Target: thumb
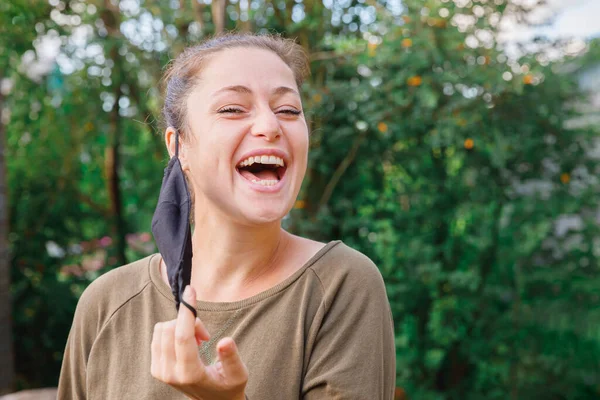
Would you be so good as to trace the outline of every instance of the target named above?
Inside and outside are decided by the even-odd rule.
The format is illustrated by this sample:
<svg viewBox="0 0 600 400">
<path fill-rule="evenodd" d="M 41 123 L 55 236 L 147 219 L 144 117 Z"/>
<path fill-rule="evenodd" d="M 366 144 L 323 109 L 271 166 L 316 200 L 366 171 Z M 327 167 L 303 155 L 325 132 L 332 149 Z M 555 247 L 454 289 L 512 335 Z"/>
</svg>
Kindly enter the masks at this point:
<svg viewBox="0 0 600 400">
<path fill-rule="evenodd" d="M 242 361 L 235 343 L 232 338 L 227 337 L 220 340 L 217 345 L 218 358 L 221 363 L 224 375 L 228 382 L 235 384 L 245 384 L 248 379 L 248 372 L 246 367 Z"/>
</svg>

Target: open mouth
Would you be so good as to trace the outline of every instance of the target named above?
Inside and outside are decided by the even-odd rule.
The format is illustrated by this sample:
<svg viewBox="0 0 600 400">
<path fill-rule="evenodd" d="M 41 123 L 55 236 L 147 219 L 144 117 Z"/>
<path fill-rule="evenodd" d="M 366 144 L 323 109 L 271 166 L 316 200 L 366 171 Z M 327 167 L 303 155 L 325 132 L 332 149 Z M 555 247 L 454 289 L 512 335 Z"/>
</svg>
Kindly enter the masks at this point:
<svg viewBox="0 0 600 400">
<path fill-rule="evenodd" d="M 260 155 L 258 156 L 250 156 L 239 163 L 236 168 L 240 175 L 251 182 L 265 186 L 275 186 L 284 176 L 287 168 L 282 158 L 271 155 Z"/>
</svg>

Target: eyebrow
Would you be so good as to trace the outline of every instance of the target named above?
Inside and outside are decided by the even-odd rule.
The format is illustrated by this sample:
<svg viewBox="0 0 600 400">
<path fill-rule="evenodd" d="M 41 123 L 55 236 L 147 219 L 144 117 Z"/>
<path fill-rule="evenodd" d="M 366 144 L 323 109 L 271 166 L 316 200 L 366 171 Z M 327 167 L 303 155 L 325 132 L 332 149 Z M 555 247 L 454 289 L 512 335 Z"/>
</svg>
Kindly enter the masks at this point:
<svg viewBox="0 0 600 400">
<path fill-rule="evenodd" d="M 234 85 L 232 86 L 228 86 L 220 89 L 215 92 L 214 95 L 219 94 L 223 92 L 232 92 L 244 94 L 252 94 L 252 90 L 246 86 L 240 85 Z M 285 86 L 280 86 L 273 90 L 271 94 L 279 96 L 289 93 L 292 93 L 300 97 L 299 93 L 295 89 Z"/>
</svg>

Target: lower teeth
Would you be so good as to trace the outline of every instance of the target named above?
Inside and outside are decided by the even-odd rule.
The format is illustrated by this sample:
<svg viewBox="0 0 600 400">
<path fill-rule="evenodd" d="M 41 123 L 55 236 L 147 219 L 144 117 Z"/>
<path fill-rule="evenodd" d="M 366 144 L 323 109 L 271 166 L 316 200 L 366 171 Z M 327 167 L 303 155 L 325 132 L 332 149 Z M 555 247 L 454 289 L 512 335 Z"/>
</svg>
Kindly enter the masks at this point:
<svg viewBox="0 0 600 400">
<path fill-rule="evenodd" d="M 276 184 L 277 184 L 278 181 L 276 180 L 252 180 L 253 183 L 257 183 L 262 185 L 265 186 L 272 186 Z"/>
</svg>

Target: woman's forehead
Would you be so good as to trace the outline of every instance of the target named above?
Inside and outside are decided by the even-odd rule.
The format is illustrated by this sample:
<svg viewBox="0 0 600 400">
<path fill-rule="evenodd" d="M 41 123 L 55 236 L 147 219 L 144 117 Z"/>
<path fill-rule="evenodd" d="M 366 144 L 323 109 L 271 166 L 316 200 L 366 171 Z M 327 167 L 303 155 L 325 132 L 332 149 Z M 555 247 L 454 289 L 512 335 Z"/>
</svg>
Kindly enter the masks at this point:
<svg viewBox="0 0 600 400">
<path fill-rule="evenodd" d="M 264 89 L 271 91 L 280 87 L 287 87 L 297 90 L 295 78 L 292 69 L 276 54 L 268 50 L 252 48 L 234 48 L 222 51 L 212 56 L 200 74 L 201 85 L 208 93 L 212 94 L 229 87 L 246 87 L 252 91 Z"/>
</svg>

